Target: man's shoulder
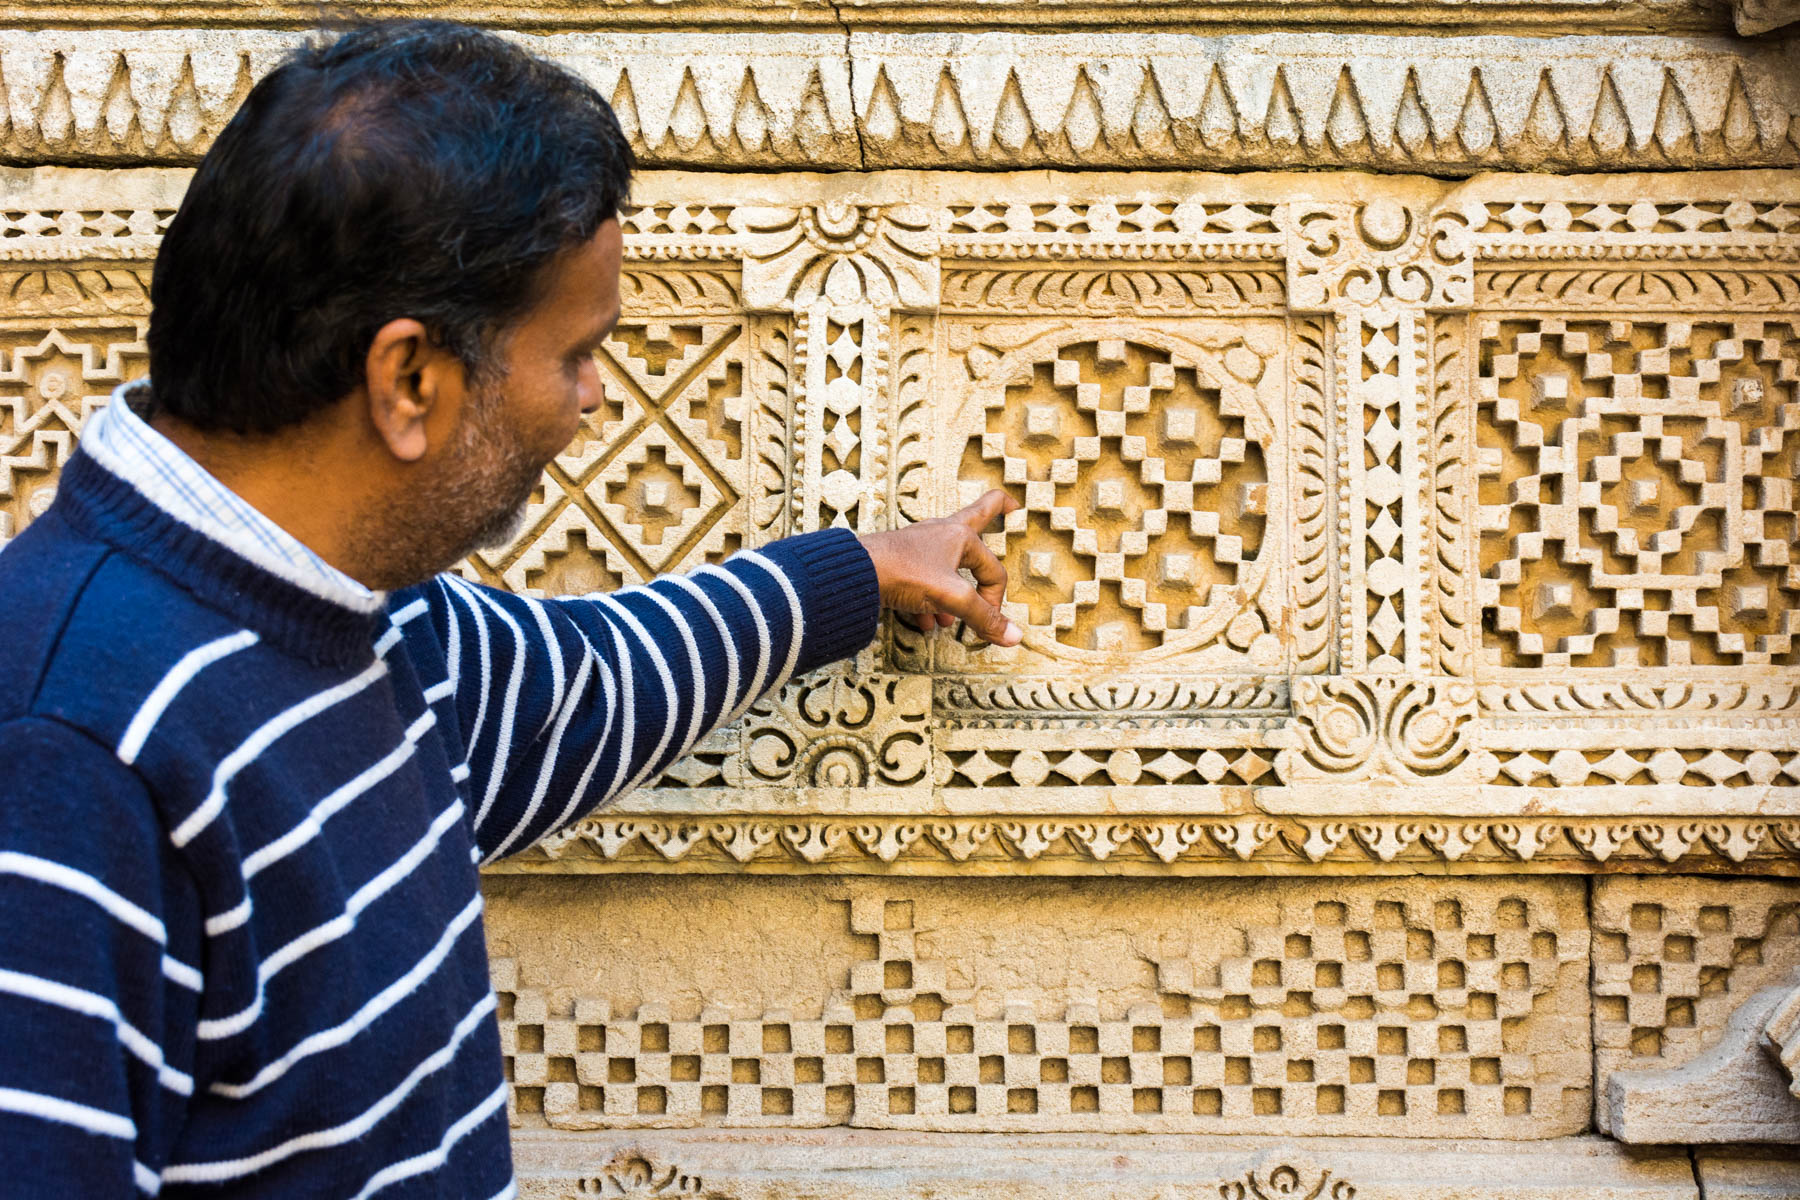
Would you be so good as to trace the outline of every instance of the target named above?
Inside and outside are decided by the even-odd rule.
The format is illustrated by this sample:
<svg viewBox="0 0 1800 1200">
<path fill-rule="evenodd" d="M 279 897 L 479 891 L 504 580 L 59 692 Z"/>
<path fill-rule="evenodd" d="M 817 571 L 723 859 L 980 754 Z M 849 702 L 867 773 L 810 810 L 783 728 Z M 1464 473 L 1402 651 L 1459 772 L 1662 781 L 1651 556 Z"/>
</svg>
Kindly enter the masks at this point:
<svg viewBox="0 0 1800 1200">
<path fill-rule="evenodd" d="M 54 507 L 0 552 L 0 605 L 16 631 L 0 644 L 0 720 L 44 713 L 104 736 L 108 711 L 139 702 L 186 649 L 235 632 L 230 622 L 153 570 L 72 527 Z"/>
<path fill-rule="evenodd" d="M 13 633 L 0 642 L 0 721 L 29 713 L 46 671 L 90 581 L 109 556 L 108 547 L 71 529 L 54 507 L 0 551 L 0 611 L 5 612 Z"/>
</svg>

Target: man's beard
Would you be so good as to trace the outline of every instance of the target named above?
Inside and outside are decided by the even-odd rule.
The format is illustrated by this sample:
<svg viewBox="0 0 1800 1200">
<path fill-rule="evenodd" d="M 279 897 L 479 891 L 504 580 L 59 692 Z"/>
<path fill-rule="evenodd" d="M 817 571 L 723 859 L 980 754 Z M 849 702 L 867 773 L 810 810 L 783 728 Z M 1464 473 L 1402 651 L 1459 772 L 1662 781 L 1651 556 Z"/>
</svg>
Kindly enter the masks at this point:
<svg viewBox="0 0 1800 1200">
<path fill-rule="evenodd" d="M 364 561 L 383 563 L 382 578 L 375 584 L 388 591 L 420 582 L 452 566 L 475 550 L 499 548 L 510 544 L 523 529 L 532 494 L 546 465 L 524 446 L 500 417 L 504 403 L 496 380 L 471 387 L 466 412 L 451 448 L 432 476 L 416 483 L 391 499 L 384 512 L 370 515 L 358 539 L 371 552 Z"/>
</svg>

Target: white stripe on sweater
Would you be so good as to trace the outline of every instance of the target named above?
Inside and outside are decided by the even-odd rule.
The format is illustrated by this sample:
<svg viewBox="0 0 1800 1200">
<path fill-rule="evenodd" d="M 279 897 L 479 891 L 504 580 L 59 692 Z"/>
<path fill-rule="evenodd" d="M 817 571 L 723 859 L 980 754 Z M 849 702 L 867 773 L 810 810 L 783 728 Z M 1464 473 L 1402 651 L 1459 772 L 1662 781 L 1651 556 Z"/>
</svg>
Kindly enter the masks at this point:
<svg viewBox="0 0 1800 1200">
<path fill-rule="evenodd" d="M 436 713 L 428 709 L 404 731 L 402 740 L 392 751 L 322 799 L 293 829 L 246 857 L 242 865 L 243 878 L 247 882 L 262 870 L 290 854 L 321 833 L 324 823 L 350 803 L 393 773 L 415 753 L 419 741 L 436 723 Z"/>
<path fill-rule="evenodd" d="M 437 582 L 438 589 L 444 600 L 447 632 L 444 644 L 447 675 L 445 682 L 450 688 L 450 693 L 454 696 L 461 667 L 461 635 L 460 624 L 456 617 L 455 606 L 450 601 L 449 589 L 440 578 Z"/>
<path fill-rule="evenodd" d="M 214 1094 L 233 1099 L 242 1099 L 275 1082 L 297 1063 L 316 1054 L 344 1045 L 412 993 L 441 966 L 460 937 L 476 920 L 482 910 L 482 898 L 478 893 L 449 923 L 433 948 L 406 972 L 363 1005 L 354 1015 L 339 1024 L 307 1036 L 281 1057 L 267 1064 L 252 1079 L 240 1084 L 213 1082 L 208 1089 Z"/>
<path fill-rule="evenodd" d="M 474 827 L 479 832 L 505 778 L 505 758 L 510 751 L 514 719 L 527 651 L 524 633 L 512 617 L 472 585 L 454 576 L 447 576 L 469 598 L 470 611 L 476 622 L 485 630 L 486 626 L 477 601 L 492 607 L 512 634 L 516 648 L 487 775 L 487 788 L 475 816 Z M 469 758 L 472 762 L 481 727 L 479 719 L 469 740 Z M 483 686 L 485 691 L 492 687 L 484 655 Z"/>
<path fill-rule="evenodd" d="M 666 577 L 668 582 L 689 592 L 710 616 L 718 632 L 726 656 L 726 678 L 715 726 L 725 724 L 728 713 L 736 703 L 740 678 L 740 666 L 734 636 L 717 607 L 702 587 L 686 576 L 671 575 Z"/>
<path fill-rule="evenodd" d="M 465 1136 L 503 1108 L 508 1084 L 502 1083 L 497 1089 L 447 1129 L 435 1150 L 390 1165 L 370 1178 L 352 1200 L 364 1200 L 389 1185 L 441 1167 L 447 1162 L 450 1150 Z M 509 1184 L 500 1196 L 516 1194 L 514 1186 Z"/>
<path fill-rule="evenodd" d="M 204 923 L 204 931 L 209 937 L 222 935 L 243 925 L 248 921 L 252 908 L 252 899 L 246 890 L 244 898 L 230 909 L 207 918 Z"/>
<path fill-rule="evenodd" d="M 393 626 L 386 630 L 374 643 L 373 651 L 376 659 L 385 659 L 389 651 L 404 638 L 404 633 L 399 627 Z"/>
<path fill-rule="evenodd" d="M 357 915 L 403 880 L 427 858 L 465 810 L 460 800 L 455 800 L 435 818 L 426 834 L 401 857 L 351 895 L 343 912 L 283 945 L 259 964 L 256 994 L 251 1004 L 227 1017 L 207 1019 L 198 1022 L 197 1037 L 202 1040 L 219 1040 L 243 1031 L 257 1020 L 263 1008 L 266 984 L 279 972 L 313 951 L 347 935 L 355 928 Z"/>
<path fill-rule="evenodd" d="M 604 794 L 609 797 L 617 796 L 629 767 L 636 726 L 634 669 L 629 649 L 616 623 L 602 616 L 602 618 L 620 666 L 620 694 L 622 702 L 622 722 L 619 727 L 619 743 L 612 780 Z"/>
<path fill-rule="evenodd" d="M 162 957 L 162 974 L 176 984 L 196 992 L 203 990 L 203 977 L 198 970 L 166 954 Z"/>
<path fill-rule="evenodd" d="M 491 688 L 492 663 L 488 629 L 475 601 L 459 588 L 450 587 L 450 582 L 455 576 L 445 575 L 439 577 L 448 599 L 446 605 L 452 630 L 456 630 L 459 624 L 455 611 L 456 605 L 448 602 L 452 595 L 469 610 L 469 618 L 476 631 L 477 666 L 479 673 L 475 718 L 465 732 L 463 754 L 465 768 L 470 761 L 486 717 Z M 458 671 L 452 670 L 452 678 L 457 677 Z"/>
<path fill-rule="evenodd" d="M 658 671 L 666 696 L 666 717 L 663 730 L 655 749 L 639 766 L 638 771 L 623 788 L 612 794 L 625 794 L 635 790 L 660 759 L 673 738 L 679 716 L 680 700 L 678 687 L 667 661 L 648 630 L 625 605 L 612 596 L 600 596 L 597 601 L 605 612 L 615 612 L 642 644 Z"/>
<path fill-rule="evenodd" d="M 506 759 L 511 754 L 518 692 L 523 680 L 522 664 L 528 656 L 528 640 L 524 630 L 506 609 L 483 589 L 464 582 L 464 587 L 483 605 L 497 615 L 513 635 L 517 650 L 509 683 L 504 714 L 488 776 L 486 793 L 477 813 L 475 828 L 480 829 L 500 789 L 506 782 Z M 546 639 L 545 652 L 550 658 L 552 669 L 552 696 L 539 735 L 555 717 L 563 701 L 564 669 L 554 635 L 541 611 L 537 611 L 537 616 Z"/>
<path fill-rule="evenodd" d="M 391 614 L 389 620 L 392 627 L 399 628 L 409 623 L 413 620 L 429 611 L 429 603 L 425 598 L 419 597 Z"/>
<path fill-rule="evenodd" d="M 599 666 L 607 716 L 605 725 L 593 737 L 593 751 L 576 784 L 570 791 L 569 800 L 549 829 L 559 829 L 566 825 L 587 796 L 587 790 L 608 740 L 619 723 L 619 698 L 613 675 L 605 659 L 589 645 L 587 652 Z M 616 649 L 618 645 L 616 633 L 608 621 L 607 627 L 612 633 Z M 619 772 L 615 770 L 615 782 Z"/>
<path fill-rule="evenodd" d="M 170 834 L 174 847 L 182 848 L 207 827 L 224 807 L 227 787 L 236 774 L 259 756 L 283 735 L 340 702 L 360 692 L 387 673 L 387 665 L 378 659 L 357 675 L 290 707 L 264 724 L 217 766 L 209 796 Z"/>
<path fill-rule="evenodd" d="M 549 742 L 545 749 L 536 784 L 529 802 L 511 831 L 490 856 L 490 860 L 502 857 L 528 827 L 537 814 L 558 762 L 563 738 L 569 723 L 585 694 L 586 682 L 591 669 L 592 657 L 583 657 L 577 675 Z"/>
<path fill-rule="evenodd" d="M 9 1087 L 0 1087 L 0 1110 L 34 1117 L 79 1128 L 90 1133 L 126 1140 L 136 1139 L 136 1126 L 129 1117 L 75 1102 Z"/>
<path fill-rule="evenodd" d="M 737 556 L 763 568 L 776 580 L 788 599 L 791 619 L 789 650 L 786 662 L 779 677 L 769 685 L 771 690 L 780 687 L 791 678 L 798 660 L 804 639 L 804 618 L 801 603 L 796 590 L 787 576 L 776 563 L 755 550 L 744 550 Z"/>
<path fill-rule="evenodd" d="M 683 750 L 695 744 L 700 739 L 706 708 L 706 679 L 697 642 L 684 614 L 655 587 L 646 587 L 642 592 L 660 606 L 675 624 L 688 651 L 690 675 L 696 695 L 687 733 L 683 743 Z"/>
<path fill-rule="evenodd" d="M 128 725 L 117 747 L 117 756 L 125 765 L 133 764 L 159 719 L 181 691 L 202 669 L 258 642 L 260 635 L 248 630 L 242 630 L 202 645 L 188 652 L 166 673 L 145 699 Z"/>
<path fill-rule="evenodd" d="M 509 1181 L 509 1183 L 499 1192 L 489 1199 L 491 1200 L 513 1200 L 517 1195 L 517 1186 L 516 1181 Z"/>
<path fill-rule="evenodd" d="M 134 1056 L 155 1071 L 162 1086 L 182 1096 L 190 1096 L 194 1090 L 192 1076 L 167 1065 L 161 1045 L 132 1026 L 124 1017 L 113 1000 L 90 991 L 41 977 L 7 969 L 0 969 L 0 991 L 110 1023 L 118 1042 Z"/>
<path fill-rule="evenodd" d="M 134 1160 L 133 1165 L 134 1182 L 139 1190 L 150 1196 L 159 1195 L 161 1184 L 161 1179 L 154 1171 L 140 1162 Z"/>
<path fill-rule="evenodd" d="M 238 1179 L 305 1151 L 342 1145 L 363 1136 L 400 1105 L 423 1080 L 452 1062 L 460 1046 L 494 1009 L 496 1000 L 491 989 L 459 1021 L 447 1042 L 422 1061 L 402 1081 L 354 1119 L 295 1137 L 253 1155 L 229 1160 L 171 1165 L 164 1172 L 164 1181 L 182 1183 L 210 1183 Z"/>
<path fill-rule="evenodd" d="M 0 874 L 15 875 L 69 891 L 93 902 L 121 923 L 154 940 L 159 945 L 166 945 L 166 931 L 162 922 L 143 908 L 126 899 L 91 875 L 60 863 L 15 851 L 0 851 Z"/>
<path fill-rule="evenodd" d="M 758 637 L 758 661 L 756 671 L 742 697 L 721 723 L 727 724 L 740 718 L 766 691 L 765 684 L 772 654 L 772 637 L 759 603 L 747 585 L 732 573 L 716 566 L 707 565 L 694 573 L 718 577 L 737 593 L 751 615 Z"/>
<path fill-rule="evenodd" d="M 563 703 L 566 678 L 560 644 L 543 603 L 530 597 L 518 596 L 518 600 L 533 614 L 550 660 L 552 676 L 552 700 L 545 719 L 544 727 L 548 726 Z M 484 596 L 492 607 L 500 607 L 490 598 Z"/>
</svg>

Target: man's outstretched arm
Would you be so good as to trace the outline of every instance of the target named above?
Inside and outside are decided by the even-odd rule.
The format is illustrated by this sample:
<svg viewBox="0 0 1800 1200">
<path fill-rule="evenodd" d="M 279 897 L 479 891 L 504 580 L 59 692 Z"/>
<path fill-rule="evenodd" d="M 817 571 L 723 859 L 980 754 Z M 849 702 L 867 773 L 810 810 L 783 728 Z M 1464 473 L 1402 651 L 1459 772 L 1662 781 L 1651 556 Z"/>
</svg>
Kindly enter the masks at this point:
<svg viewBox="0 0 1800 1200">
<path fill-rule="evenodd" d="M 979 531 L 1017 504 L 996 490 L 956 515 L 862 538 L 838 529 L 784 539 L 693 572 L 615 591 L 544 602 L 442 576 L 395 610 L 396 619 L 415 617 L 402 625 L 423 663 L 441 657 L 447 677 L 422 681 L 434 699 L 453 708 L 462 738 L 476 837 L 484 862 L 518 851 L 599 806 L 648 782 L 716 728 L 737 718 L 755 701 L 793 677 L 858 652 L 872 637 L 884 602 L 928 628 L 963 621 L 978 634 L 1001 644 L 1017 643 L 1019 634 L 997 608 L 1005 588 L 1005 571 L 980 540 Z"/>
</svg>

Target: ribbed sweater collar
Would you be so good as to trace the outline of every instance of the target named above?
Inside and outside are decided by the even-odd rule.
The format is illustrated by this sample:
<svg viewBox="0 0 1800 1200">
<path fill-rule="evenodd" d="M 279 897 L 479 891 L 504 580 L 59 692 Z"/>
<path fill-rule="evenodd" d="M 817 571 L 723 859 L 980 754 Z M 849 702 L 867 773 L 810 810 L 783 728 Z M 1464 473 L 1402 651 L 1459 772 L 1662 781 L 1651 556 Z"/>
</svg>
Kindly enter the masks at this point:
<svg viewBox="0 0 1800 1200">
<path fill-rule="evenodd" d="M 89 455 L 78 451 L 64 466 L 54 507 L 78 530 L 100 540 L 166 578 L 202 602 L 296 656 L 323 665 L 354 667 L 372 660 L 374 634 L 383 617 L 381 610 L 363 613 L 299 587 L 261 567 L 171 515 L 127 481 L 105 469 Z"/>
</svg>

